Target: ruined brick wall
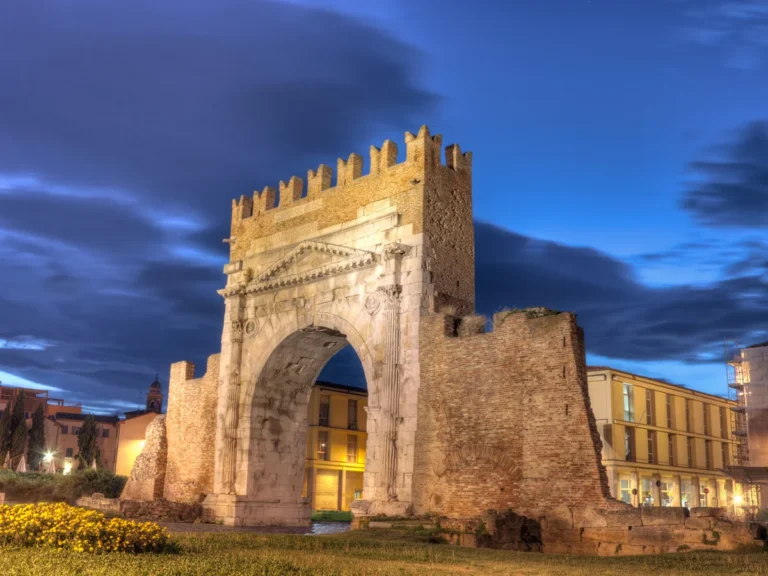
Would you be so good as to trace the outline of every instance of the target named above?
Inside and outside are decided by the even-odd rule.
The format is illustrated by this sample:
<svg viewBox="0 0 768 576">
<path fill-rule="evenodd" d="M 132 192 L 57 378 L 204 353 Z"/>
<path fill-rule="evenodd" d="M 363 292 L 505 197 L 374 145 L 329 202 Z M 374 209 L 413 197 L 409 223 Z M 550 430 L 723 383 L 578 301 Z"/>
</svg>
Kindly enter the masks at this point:
<svg viewBox="0 0 768 576">
<path fill-rule="evenodd" d="M 572 313 L 554 314 L 534 318 L 524 312 L 496 314 L 493 333 L 457 337 L 457 319 L 437 314 L 422 318 L 419 343 L 421 371 L 414 479 L 414 510 L 417 514 L 430 512 L 456 517 L 476 516 L 488 509 L 511 510 L 532 517 L 562 517 L 572 526 L 574 515 L 620 504 L 610 498 L 606 474 L 600 462 L 601 443 L 589 405 L 582 331 Z"/>
<path fill-rule="evenodd" d="M 214 457 L 218 395 L 219 354 L 208 357 L 206 373 L 200 378 L 194 379 L 195 364 L 188 362 L 173 363 L 171 368 L 166 426 L 168 452 L 164 494 L 165 499 L 176 502 L 194 502 L 213 489 Z"/>
</svg>

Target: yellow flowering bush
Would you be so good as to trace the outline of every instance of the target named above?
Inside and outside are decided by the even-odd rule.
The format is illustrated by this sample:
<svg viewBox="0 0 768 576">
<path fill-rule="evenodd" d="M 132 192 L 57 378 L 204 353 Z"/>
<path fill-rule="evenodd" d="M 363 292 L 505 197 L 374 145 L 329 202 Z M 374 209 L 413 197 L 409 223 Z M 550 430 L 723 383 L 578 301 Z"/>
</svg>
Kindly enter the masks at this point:
<svg viewBox="0 0 768 576">
<path fill-rule="evenodd" d="M 167 530 L 151 522 L 139 522 L 117 518 L 108 519 L 100 512 L 76 507 L 62 503 L 0 506 L 0 545 L 31 546 L 44 546 L 90 553 L 123 552 L 136 553 L 161 551 L 168 545 L 169 537 Z"/>
</svg>

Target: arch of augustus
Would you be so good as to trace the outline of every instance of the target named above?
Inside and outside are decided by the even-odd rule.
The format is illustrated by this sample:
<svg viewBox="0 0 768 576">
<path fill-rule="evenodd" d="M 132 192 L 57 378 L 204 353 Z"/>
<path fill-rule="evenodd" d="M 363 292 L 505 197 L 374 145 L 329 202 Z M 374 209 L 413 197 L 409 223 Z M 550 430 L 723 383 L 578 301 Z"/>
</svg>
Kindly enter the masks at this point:
<svg viewBox="0 0 768 576">
<path fill-rule="evenodd" d="M 472 215 L 471 156 L 456 145 L 445 146 L 424 125 L 417 134 L 405 133 L 405 160 L 397 163 L 397 147 L 391 140 L 370 149 L 370 171 L 363 176 L 363 159 L 355 153 L 337 163 L 335 187 L 329 166 L 309 171 L 306 182 L 296 177 L 233 202 L 226 286 L 218 292 L 226 301 L 220 353 L 209 357 L 206 373 L 197 379 L 191 362 L 172 364 L 167 416 L 156 420 L 153 440 L 138 459 L 123 497 L 203 503 L 204 518 L 232 525 L 301 525 L 310 522 L 309 502 L 302 497 L 310 390 L 322 368 L 337 351 L 350 344 L 363 365 L 369 396 L 363 499 L 352 503 L 357 518 L 431 513 L 466 518 L 492 508 L 572 517 L 574 509 L 613 507 L 600 457 L 600 442 L 589 406 L 582 334 L 573 314 L 538 309 L 497 313 L 490 334 L 474 315 L 474 245 Z"/>
</svg>

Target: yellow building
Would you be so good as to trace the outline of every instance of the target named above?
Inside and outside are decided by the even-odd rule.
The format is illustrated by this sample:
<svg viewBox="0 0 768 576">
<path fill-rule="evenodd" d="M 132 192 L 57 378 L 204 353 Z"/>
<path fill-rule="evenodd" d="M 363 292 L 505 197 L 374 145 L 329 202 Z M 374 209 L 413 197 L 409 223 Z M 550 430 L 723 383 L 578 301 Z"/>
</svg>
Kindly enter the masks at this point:
<svg viewBox="0 0 768 576">
<path fill-rule="evenodd" d="M 609 368 L 593 367 L 588 369 L 589 398 L 603 444 L 602 459 L 607 471 L 611 494 L 616 498 L 637 506 L 740 506 L 743 500 L 742 487 L 728 478 L 722 467 L 731 463 L 734 440 L 731 429 L 731 409 L 736 404 L 724 398 Z"/>
<path fill-rule="evenodd" d="M 118 422 L 119 436 L 119 440 L 117 450 L 116 475 L 130 476 L 135 460 L 144 448 L 147 426 L 159 415 L 153 410 L 144 410 L 127 413 L 124 419 Z"/>
<path fill-rule="evenodd" d="M 358 388 L 320 382 L 312 388 L 309 406 L 308 421 L 307 453 L 303 496 L 310 498 L 313 510 L 349 510 L 351 500 L 362 498 L 363 476 L 367 435 L 366 424 L 367 391 Z"/>
</svg>

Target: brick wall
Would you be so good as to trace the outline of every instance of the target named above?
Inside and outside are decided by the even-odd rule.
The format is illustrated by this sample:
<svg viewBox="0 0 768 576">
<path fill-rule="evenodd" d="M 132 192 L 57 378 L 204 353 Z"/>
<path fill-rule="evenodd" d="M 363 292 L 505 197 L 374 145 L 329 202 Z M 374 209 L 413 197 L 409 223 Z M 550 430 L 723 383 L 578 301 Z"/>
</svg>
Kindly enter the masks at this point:
<svg viewBox="0 0 768 576">
<path fill-rule="evenodd" d="M 572 313 L 528 317 L 549 312 L 541 311 L 499 314 L 494 316 L 494 332 L 456 337 L 458 318 L 438 314 L 422 318 L 419 343 L 421 374 L 414 482 L 414 511 L 418 514 L 431 512 L 456 517 L 476 516 L 488 509 L 510 509 L 528 516 L 560 516 L 571 524 L 577 511 L 619 506 L 617 501 L 610 499 L 606 474 L 600 460 L 601 443 L 589 404 L 583 335 Z"/>
<path fill-rule="evenodd" d="M 166 423 L 168 453 L 164 495 L 167 500 L 177 502 L 191 502 L 200 500 L 203 495 L 213 491 L 214 455 L 218 393 L 219 354 L 208 357 L 206 373 L 200 378 L 194 379 L 195 364 L 188 362 L 179 362 L 171 365 L 168 404 Z"/>
</svg>

